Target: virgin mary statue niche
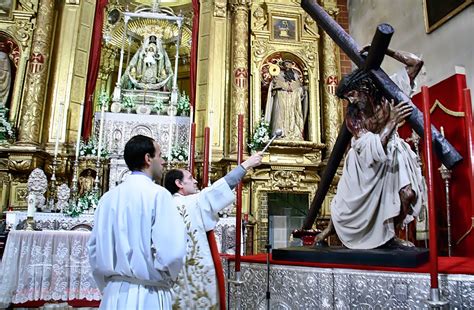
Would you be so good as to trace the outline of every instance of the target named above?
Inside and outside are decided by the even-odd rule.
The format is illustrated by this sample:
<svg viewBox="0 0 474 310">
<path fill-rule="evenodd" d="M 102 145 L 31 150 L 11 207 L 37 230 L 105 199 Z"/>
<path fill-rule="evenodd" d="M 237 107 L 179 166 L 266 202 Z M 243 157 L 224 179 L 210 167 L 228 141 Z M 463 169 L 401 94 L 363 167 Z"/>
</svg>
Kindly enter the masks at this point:
<svg viewBox="0 0 474 310">
<path fill-rule="evenodd" d="M 169 57 L 162 45 L 161 38 L 156 35 L 148 35 L 144 40 L 142 44 L 132 58 L 121 80 L 121 85 L 122 89 L 137 89 L 158 90 L 169 91 L 171 88 L 172 78 L 173 74 L 172 67 Z"/>
<path fill-rule="evenodd" d="M 264 81 L 266 68 L 268 69 L 268 73 L 271 78 L 269 83 L 265 111 L 265 119 L 270 125 L 270 129 L 272 134 L 278 129 L 282 129 L 283 133 L 283 139 L 288 140 L 304 140 L 304 134 L 308 111 L 308 97 L 306 88 L 303 81 L 303 74 L 293 60 L 271 60 L 264 68 Z"/>
</svg>

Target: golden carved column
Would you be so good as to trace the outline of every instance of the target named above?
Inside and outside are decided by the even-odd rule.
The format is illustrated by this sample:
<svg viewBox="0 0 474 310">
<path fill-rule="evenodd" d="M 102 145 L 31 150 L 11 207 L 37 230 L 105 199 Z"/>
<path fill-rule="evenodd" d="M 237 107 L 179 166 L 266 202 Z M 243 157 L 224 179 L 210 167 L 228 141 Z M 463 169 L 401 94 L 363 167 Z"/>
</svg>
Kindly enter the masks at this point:
<svg viewBox="0 0 474 310">
<path fill-rule="evenodd" d="M 249 2 L 246 0 L 234 0 L 231 2 L 232 14 L 232 43 L 231 86 L 231 98 L 230 143 L 230 154 L 235 154 L 237 151 L 237 119 L 239 114 L 244 114 L 244 151 L 246 149 L 245 145 L 247 144 L 249 116 L 249 107 L 248 103 L 249 93 L 249 60 L 248 56 L 249 40 L 248 42 L 249 32 L 248 24 Z"/>
<path fill-rule="evenodd" d="M 21 111 L 21 117 L 19 131 L 18 142 L 22 144 L 38 145 L 40 141 L 40 133 L 44 107 L 44 99 L 46 91 L 48 78 L 48 70 L 50 58 L 50 52 L 55 18 L 54 11 L 56 1 L 45 0 L 41 0 L 39 5 L 36 28 L 34 33 L 30 58 L 27 76 L 25 83 L 26 88 L 25 95 Z"/>
<path fill-rule="evenodd" d="M 94 106 L 98 106 L 98 98 L 101 91 L 105 91 L 110 94 L 113 91 L 110 76 L 114 69 L 115 65 L 115 59 L 118 51 L 104 43 L 102 43 L 101 52 L 100 62 L 100 66 L 98 74 L 98 79 L 95 90 Z"/>
<path fill-rule="evenodd" d="M 325 143 L 327 147 L 327 156 L 329 156 L 337 138 L 341 123 L 340 110 L 341 112 L 340 102 L 335 93 L 338 84 L 339 76 L 339 72 L 338 67 L 339 57 L 337 45 L 325 31 L 320 31 L 321 38 L 323 48 L 322 57 L 322 76 L 323 86 L 322 90 L 323 98 L 323 113 L 325 128 Z M 323 5 L 324 9 L 335 19 L 338 13 L 337 2 L 333 0 L 324 0 Z"/>
</svg>

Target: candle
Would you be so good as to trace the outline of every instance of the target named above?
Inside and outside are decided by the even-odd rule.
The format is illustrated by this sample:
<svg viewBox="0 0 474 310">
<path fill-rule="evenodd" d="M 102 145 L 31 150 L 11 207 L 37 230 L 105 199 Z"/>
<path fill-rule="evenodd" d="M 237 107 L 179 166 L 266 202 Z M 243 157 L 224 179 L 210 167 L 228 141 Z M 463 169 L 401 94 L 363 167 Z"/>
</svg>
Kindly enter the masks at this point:
<svg viewBox="0 0 474 310">
<path fill-rule="evenodd" d="M 102 142 L 103 130 L 105 115 L 105 104 L 102 104 L 101 111 L 100 119 L 99 136 L 98 148 L 97 155 L 98 161 L 100 158 L 102 147 Z"/>
<path fill-rule="evenodd" d="M 202 188 L 204 188 L 208 186 L 209 178 L 209 156 L 210 142 L 209 144 L 210 130 L 207 126 L 204 130 L 204 152 L 203 167 L 203 171 Z"/>
<path fill-rule="evenodd" d="M 170 126 L 169 131 L 168 151 L 168 163 L 170 163 L 172 158 L 171 157 L 172 152 L 173 128 L 173 124 L 175 121 L 174 116 L 172 116 L 172 119 L 169 126 Z"/>
<path fill-rule="evenodd" d="M 83 114 L 84 106 L 84 102 L 81 102 L 80 108 L 79 125 L 78 123 L 77 135 L 76 148 L 75 159 L 78 160 L 79 156 L 80 143 L 81 137 L 82 126 Z"/>
<path fill-rule="evenodd" d="M 235 271 L 236 273 L 240 272 L 241 266 L 241 246 L 242 224 L 242 181 L 237 185 L 236 194 L 236 237 L 235 266 Z M 238 142 L 237 163 L 239 166 L 242 162 L 243 156 L 243 129 L 244 119 L 243 114 L 238 114 Z"/>
<path fill-rule="evenodd" d="M 64 103 L 62 101 L 59 106 L 57 119 L 59 119 L 59 122 L 56 121 L 58 124 L 56 128 L 55 140 L 55 144 L 54 155 L 56 157 L 58 153 L 59 141 L 60 136 L 62 128 L 63 116 L 62 118 L 63 114 Z"/>
<path fill-rule="evenodd" d="M 35 195 L 30 194 L 29 196 L 28 194 L 28 203 L 27 216 L 29 217 L 33 217 L 36 211 L 36 199 Z"/>
<path fill-rule="evenodd" d="M 437 246 L 436 211 L 434 208 L 434 182 L 432 160 L 432 136 L 430 116 L 430 102 L 428 90 L 428 87 L 422 86 L 423 111 L 424 131 L 424 145 L 425 173 L 425 177 L 427 185 L 428 198 L 429 226 L 429 241 L 430 270 L 430 279 L 431 289 L 438 289 L 438 250 Z"/>
<path fill-rule="evenodd" d="M 209 170 L 211 169 L 212 161 L 212 153 L 213 141 L 212 143 L 213 137 L 213 132 L 212 128 L 213 124 L 213 110 L 210 110 L 209 121 Z"/>
</svg>

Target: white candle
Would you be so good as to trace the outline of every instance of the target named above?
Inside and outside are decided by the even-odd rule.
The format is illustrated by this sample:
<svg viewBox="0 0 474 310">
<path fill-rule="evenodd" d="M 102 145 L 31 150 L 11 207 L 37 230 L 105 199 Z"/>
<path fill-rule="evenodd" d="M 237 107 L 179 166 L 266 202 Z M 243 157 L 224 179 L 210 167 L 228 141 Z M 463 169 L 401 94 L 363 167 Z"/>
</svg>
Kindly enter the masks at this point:
<svg viewBox="0 0 474 310">
<path fill-rule="evenodd" d="M 35 195 L 30 195 L 32 194 L 28 195 L 28 203 L 27 216 L 29 217 L 33 217 L 36 211 L 36 199 Z"/>
<path fill-rule="evenodd" d="M 194 111 L 193 106 L 190 106 L 190 118 L 189 123 L 188 146 L 188 167 L 190 167 L 191 163 L 191 157 L 194 155 L 192 154 L 191 153 L 191 139 L 192 139 L 191 135 L 192 131 L 193 115 Z"/>
<path fill-rule="evenodd" d="M 81 102 L 80 108 L 80 112 L 78 128 L 77 135 L 76 148 L 75 159 L 78 160 L 79 156 L 80 142 L 81 138 L 82 124 L 83 116 L 84 102 Z"/>
<path fill-rule="evenodd" d="M 100 119 L 99 137 L 97 154 L 97 158 L 100 159 L 101 152 L 102 148 L 102 139 L 104 122 L 105 114 L 105 104 L 102 104 Z"/>
<path fill-rule="evenodd" d="M 58 126 L 57 124 L 56 131 L 56 138 L 55 143 L 54 156 L 56 157 L 58 153 L 59 141 L 60 136 L 62 128 L 63 116 L 63 112 L 64 104 L 62 101 L 59 106 L 57 119 L 55 120 L 59 119 Z"/>
<path fill-rule="evenodd" d="M 212 154 L 213 142 L 212 144 L 213 138 L 213 126 L 212 128 L 213 120 L 213 110 L 210 110 L 209 117 L 209 123 L 208 121 L 209 127 L 209 172 L 211 169 L 212 158 Z"/>
<path fill-rule="evenodd" d="M 173 116 L 172 116 L 170 124 L 169 134 L 168 151 L 168 159 L 167 161 L 168 163 L 171 162 L 172 145 L 173 135 L 173 125 L 175 121 L 175 117 Z"/>
</svg>

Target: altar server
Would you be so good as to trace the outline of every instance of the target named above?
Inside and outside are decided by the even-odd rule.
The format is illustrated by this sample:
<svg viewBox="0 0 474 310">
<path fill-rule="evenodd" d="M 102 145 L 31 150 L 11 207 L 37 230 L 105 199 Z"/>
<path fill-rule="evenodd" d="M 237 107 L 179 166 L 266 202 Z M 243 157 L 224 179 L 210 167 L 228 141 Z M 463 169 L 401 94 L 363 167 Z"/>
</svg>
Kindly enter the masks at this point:
<svg viewBox="0 0 474 310">
<path fill-rule="evenodd" d="M 186 249 L 185 227 L 183 221 L 169 192 L 153 182 L 162 178 L 163 162 L 159 144 L 147 136 L 138 135 L 131 138 L 125 146 L 124 155 L 127 166 L 132 172 L 123 183 L 103 195 L 95 214 L 95 222 L 89 243 L 90 262 L 94 277 L 103 294 L 100 309 L 171 309 L 173 300 L 171 288 L 183 266 Z"/>
</svg>

